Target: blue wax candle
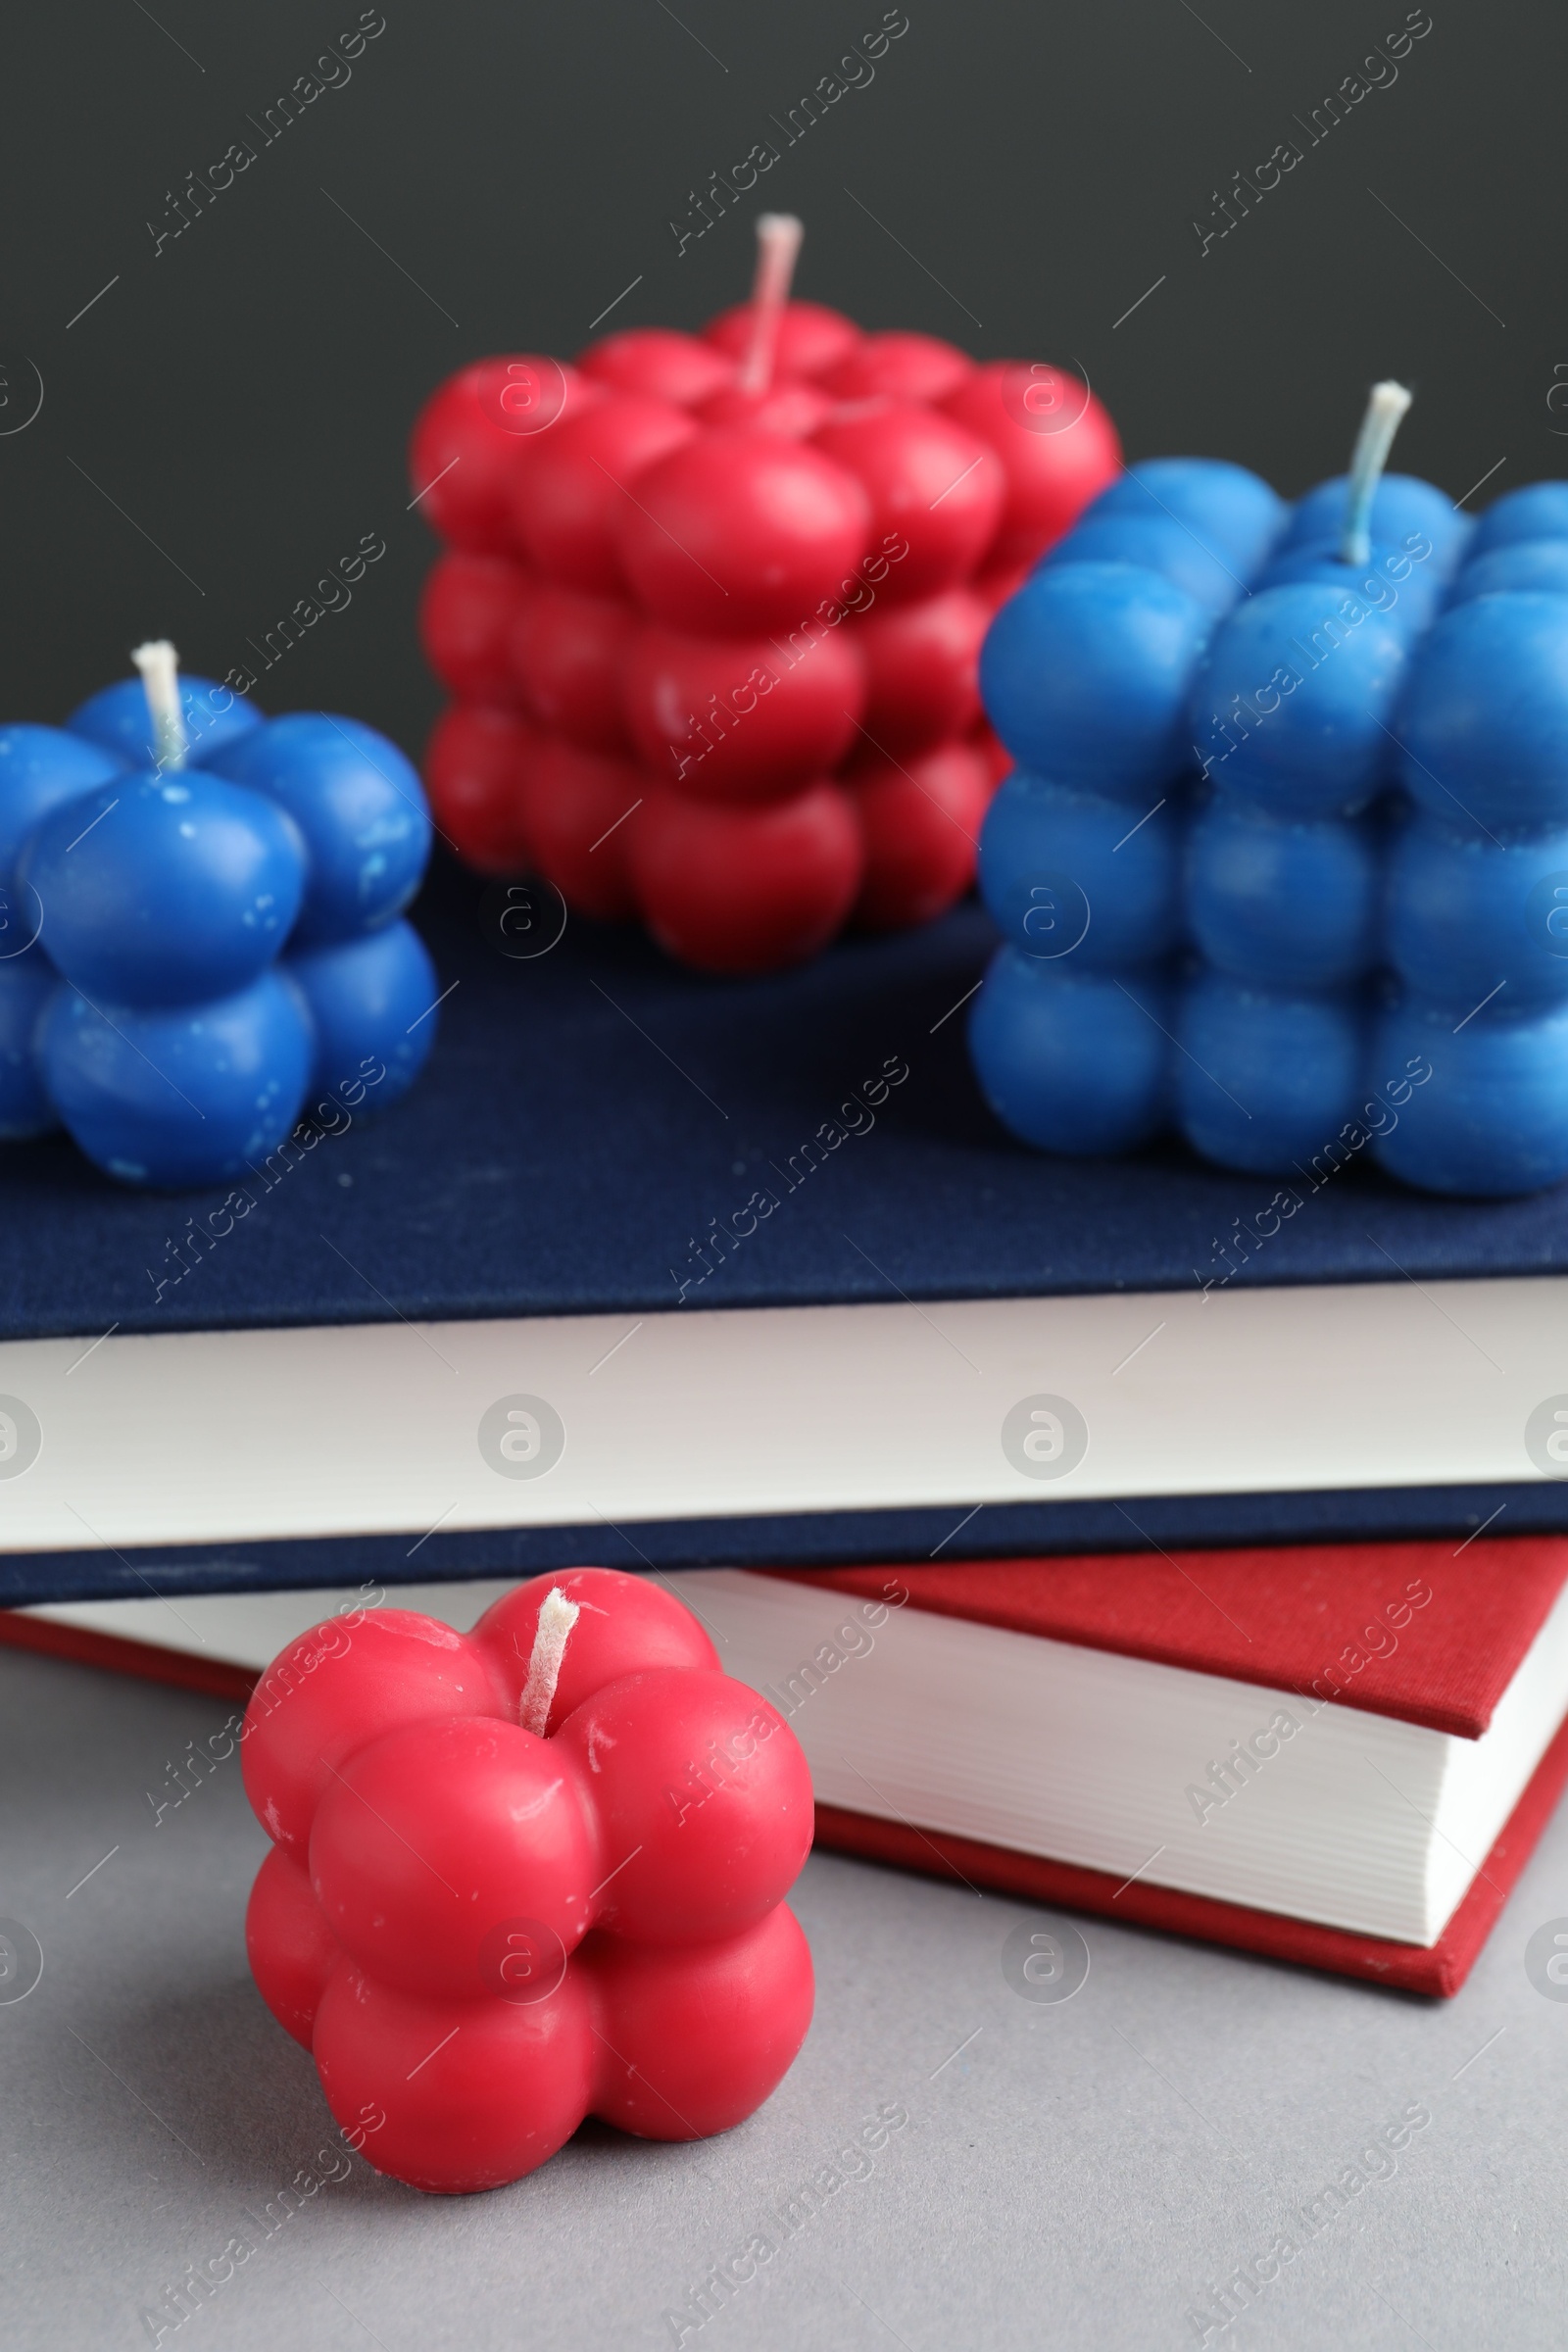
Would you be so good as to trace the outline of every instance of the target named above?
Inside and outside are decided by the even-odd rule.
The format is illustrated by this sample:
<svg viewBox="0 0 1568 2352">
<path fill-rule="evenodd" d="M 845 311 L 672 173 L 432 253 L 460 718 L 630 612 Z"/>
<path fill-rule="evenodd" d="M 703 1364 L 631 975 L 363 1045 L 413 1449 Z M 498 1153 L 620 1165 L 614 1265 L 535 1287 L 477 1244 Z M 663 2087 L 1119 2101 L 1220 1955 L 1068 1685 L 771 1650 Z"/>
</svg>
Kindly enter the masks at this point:
<svg viewBox="0 0 1568 2352">
<path fill-rule="evenodd" d="M 1185 881 L 1186 921 L 1195 947 L 1215 969 L 1242 980 L 1290 989 L 1337 989 L 1364 977 L 1380 958 L 1380 826 L 1368 816 L 1308 818 L 1272 814 L 1248 794 L 1220 790 L 1196 813 L 1189 841 Z"/>
<path fill-rule="evenodd" d="M 1340 1132 L 1355 1107 L 1365 1060 L 1366 1011 L 1358 996 L 1271 990 L 1213 971 L 1199 971 L 1181 990 L 1174 1032 L 1180 1047 L 1173 1068 L 1177 1121 L 1186 1139 L 1204 1156 L 1252 1172 L 1285 1176 L 1304 1170 Z"/>
<path fill-rule="evenodd" d="M 1348 564 L 1336 540 L 1302 541 L 1273 557 L 1256 583 L 1259 588 L 1306 584 L 1340 592 L 1330 607 L 1339 612 L 1345 601 L 1376 611 L 1412 639 L 1428 626 L 1447 591 L 1447 573 L 1433 561 L 1432 541 L 1416 530 L 1396 546 L 1374 543 L 1365 565 Z"/>
<path fill-rule="evenodd" d="M 313 1097 L 364 1102 L 367 1110 L 384 1110 L 410 1088 L 427 1058 L 436 1028 L 434 1008 L 441 992 L 433 964 L 419 937 L 407 922 L 393 921 L 375 932 L 339 945 L 289 956 L 284 968 L 303 995 L 312 1018 L 317 1046 L 312 1078 Z"/>
<path fill-rule="evenodd" d="M 196 1005 L 96 1008 L 69 985 L 57 989 L 42 1018 L 38 1049 L 46 1091 L 74 1141 L 100 1167 L 133 1185 L 167 1189 L 242 1179 L 266 1159 L 293 1129 L 305 1102 L 315 1047 L 310 1021 L 298 993 L 276 970 L 269 970 L 238 994 Z"/>
<path fill-rule="evenodd" d="M 968 1041 L 977 1079 L 992 1109 L 1012 1133 L 1038 1149 L 1076 1156 L 1111 1155 L 1131 1150 L 1156 1135 L 1170 1117 L 1172 984 L 1159 966 L 1119 976 L 1074 971 L 1071 960 L 1043 962 L 1010 946 L 1003 948 L 991 963 L 969 1018 Z"/>
<path fill-rule="evenodd" d="M 1480 596 L 1450 610 L 1437 621 L 1418 650 L 1399 725 L 1401 782 L 1416 804 L 1443 821 L 1480 834 L 1568 821 L 1568 602 L 1555 594 L 1510 591 Z"/>
<path fill-rule="evenodd" d="M 1137 564 L 1158 573 L 1214 616 L 1228 610 L 1247 585 L 1233 569 L 1220 549 L 1187 524 L 1156 511 L 1148 514 L 1110 514 L 1080 523 L 1047 554 L 1039 569 L 1047 571 L 1072 564 L 1112 563 Z"/>
<path fill-rule="evenodd" d="M 36 948 L 0 956 L 0 1141 L 15 1142 L 45 1134 L 60 1123 L 45 1088 L 36 1049 L 36 1035 L 40 1019 L 58 985 L 57 975 Z"/>
<path fill-rule="evenodd" d="M 1097 970 L 1148 963 L 1165 956 L 1178 940 L 1181 921 L 1182 793 L 1176 787 L 1142 820 L 1127 803 L 1017 769 L 1000 786 L 983 821 L 979 849 L 979 881 L 985 903 L 1004 938 L 1029 957 L 1052 960 L 1071 955 L 1078 969 Z"/>
<path fill-rule="evenodd" d="M 418 887 L 430 852 L 431 826 L 422 785 L 411 764 L 387 738 L 355 720 L 318 712 L 297 712 L 273 719 L 212 758 L 217 772 L 274 800 L 296 822 L 309 850 L 310 873 L 298 926 L 297 945 L 326 945 L 370 932 L 403 910 Z"/>
<path fill-rule="evenodd" d="M 143 680 L 133 677 L 115 681 L 80 704 L 66 722 L 70 732 L 100 747 L 123 766 L 141 770 L 157 764 L 158 747 Z M 184 672 L 179 681 L 179 699 L 187 742 L 181 764 L 206 766 L 249 735 L 261 722 L 261 715 L 246 699 L 215 681 Z"/>
<path fill-rule="evenodd" d="M 1506 1197 L 1559 1182 L 1568 1171 L 1568 1001 L 1508 1008 L 1504 994 L 1458 1025 L 1451 1004 L 1431 1002 L 1412 991 L 1384 1007 L 1375 1019 L 1371 1068 L 1399 1074 L 1410 1092 L 1398 1108 L 1398 1123 L 1373 1143 L 1374 1157 L 1389 1172 L 1426 1190 L 1460 1196 Z"/>
<path fill-rule="evenodd" d="M 1496 502 L 1476 530 L 1433 485 L 1382 471 L 1407 393 L 1375 386 L 1349 473 L 1307 493 L 1278 531 L 1261 497 L 1239 494 L 1255 526 L 1248 552 L 1236 524 L 1236 483 L 1200 460 L 1137 467 L 1105 493 L 997 621 L 982 660 L 982 688 L 1020 769 L 996 796 L 981 838 L 981 891 L 1005 940 L 971 1013 L 971 1053 L 983 1090 L 1004 1125 L 1040 1149 L 1077 1152 L 1133 1150 L 1170 1121 L 1204 1157 L 1285 1180 L 1363 1152 L 1396 1176 L 1433 1191 L 1507 1195 L 1568 1177 L 1568 484 L 1538 484 Z M 1171 612 L 1135 576 L 1185 578 L 1203 626 L 1156 629 Z M 1205 565 L 1215 559 L 1245 577 L 1251 592 L 1229 604 Z M 1186 666 L 1187 743 L 1170 717 Z"/>
<path fill-rule="evenodd" d="M 0 892 L 10 891 L 18 854 L 26 835 L 50 810 L 122 772 L 122 763 L 99 748 L 67 731 L 24 722 L 0 727 Z"/>
<path fill-rule="evenodd" d="M 1500 547 L 1544 539 L 1568 538 L 1568 482 L 1548 481 L 1529 485 L 1498 497 L 1479 519 L 1468 553 L 1472 561 Z"/>
<path fill-rule="evenodd" d="M 1502 542 L 1478 555 L 1459 569 L 1448 595 L 1449 608 L 1481 596 L 1510 591 L 1536 592 L 1568 595 L 1568 538 L 1541 538 Z"/>
<path fill-rule="evenodd" d="M 135 650 L 139 679 L 121 681 L 83 703 L 65 731 L 18 724 L 0 731 L 0 1138 L 18 1140 L 61 1122 L 98 1166 L 131 1185 L 180 1187 L 237 1179 L 275 1149 L 299 1118 L 311 1082 L 373 1111 L 392 1103 L 414 1080 L 434 1040 L 440 993 L 423 944 L 399 916 L 421 877 L 431 832 L 420 780 L 392 744 L 360 723 L 317 713 L 271 722 L 211 681 L 179 677 L 173 648 L 162 640 Z"/>
<path fill-rule="evenodd" d="M 1384 474 L 1370 505 L 1369 527 L 1373 543 L 1396 546 L 1414 533 L 1425 537 L 1433 544 L 1433 563 L 1441 573 L 1451 572 L 1462 557 L 1474 526 L 1435 485 L 1410 475 Z M 1296 503 L 1280 542 L 1280 552 L 1339 537 L 1351 479 L 1348 474 L 1322 482 Z"/>
<path fill-rule="evenodd" d="M 1505 989 L 1508 1010 L 1568 996 L 1568 822 L 1498 838 L 1426 810 L 1408 815 L 1392 845 L 1386 884 L 1386 959 L 1410 989 L 1461 1015 Z"/>
<path fill-rule="evenodd" d="M 1192 458 L 1144 460 L 1129 468 L 1101 494 L 1080 518 L 1079 529 L 1112 516 L 1146 520 L 1163 518 L 1189 527 L 1207 545 L 1219 552 L 1243 580 L 1251 578 L 1281 532 L 1289 510 L 1269 484 L 1248 469 L 1225 461 Z"/>
<path fill-rule="evenodd" d="M 1351 612 L 1338 588 L 1308 581 L 1258 590 L 1222 623 L 1198 669 L 1191 696 L 1192 740 L 1205 777 L 1278 814 L 1315 815 L 1355 809 L 1381 789 L 1391 761 L 1391 722 L 1404 683 L 1409 637 L 1383 609 L 1360 604 Z"/>
<path fill-rule="evenodd" d="M 298 915 L 307 877 L 305 846 L 291 818 L 268 799 L 197 769 L 160 773 L 122 773 L 52 810 L 30 832 L 18 862 L 18 884 L 41 905 L 40 945 L 61 972 L 91 999 L 146 1006 L 187 1004 L 233 994 L 258 976 L 280 954 Z"/>
<path fill-rule="evenodd" d="M 1210 618 L 1202 607 L 1154 572 L 1139 565 L 1119 563 L 1072 564 L 1038 571 L 999 612 L 981 650 L 981 692 L 996 732 L 1018 762 L 1060 783 L 1081 784 L 1113 797 L 1152 801 L 1188 763 L 1187 705 L 1193 667 L 1206 638 Z"/>
</svg>

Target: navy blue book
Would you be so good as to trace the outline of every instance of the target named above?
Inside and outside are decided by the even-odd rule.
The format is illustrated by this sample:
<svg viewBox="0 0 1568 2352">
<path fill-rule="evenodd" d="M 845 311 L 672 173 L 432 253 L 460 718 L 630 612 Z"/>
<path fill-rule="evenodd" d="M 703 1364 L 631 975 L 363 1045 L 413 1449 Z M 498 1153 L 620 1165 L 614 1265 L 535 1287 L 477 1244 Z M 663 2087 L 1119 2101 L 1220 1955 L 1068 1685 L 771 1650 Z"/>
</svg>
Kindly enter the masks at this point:
<svg viewBox="0 0 1568 2352">
<path fill-rule="evenodd" d="M 1404 1193 L 1350 1151 L 1324 1155 L 1287 1184 L 1210 1169 L 1172 1146 L 1115 1163 L 1041 1158 L 1004 1136 L 970 1077 L 962 1030 L 995 937 L 973 904 L 924 932 L 844 942 L 802 971 L 719 984 L 673 966 L 638 934 L 556 921 L 449 865 L 435 873 L 416 913 L 441 974 L 440 1043 L 420 1084 L 394 1111 L 335 1102 L 242 1186 L 178 1198 L 117 1190 L 59 1138 L 0 1153 L 0 1600 L 519 1574 L 585 1558 L 613 1564 L 803 1563 L 1470 1533 L 1568 1528 L 1568 1191 L 1478 1205 Z"/>
</svg>

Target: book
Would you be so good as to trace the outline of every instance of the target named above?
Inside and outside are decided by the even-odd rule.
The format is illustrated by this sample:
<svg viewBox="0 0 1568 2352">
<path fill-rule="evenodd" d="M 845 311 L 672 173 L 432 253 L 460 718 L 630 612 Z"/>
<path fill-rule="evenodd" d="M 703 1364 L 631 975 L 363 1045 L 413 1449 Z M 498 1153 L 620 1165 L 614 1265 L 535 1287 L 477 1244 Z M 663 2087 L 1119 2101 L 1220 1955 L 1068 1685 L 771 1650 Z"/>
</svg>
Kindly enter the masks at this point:
<svg viewBox="0 0 1568 2352">
<path fill-rule="evenodd" d="M 1418 1991 L 1447 1995 L 1462 1984 L 1568 1777 L 1568 1540 L 1478 1538 L 1465 1544 L 1370 1544 L 852 1568 L 683 1571 L 664 1580 L 709 1627 L 726 1671 L 760 1690 L 790 1722 L 812 1769 L 819 1841 L 865 1857 Z M 67 1603 L 0 1615 L 0 1640 L 211 1690 L 240 1703 L 274 1653 L 319 1618 L 388 1596 L 368 1590 Z M 506 1586 L 491 1581 L 430 1585 L 390 1596 L 466 1630 Z M 200 1778 L 194 1763 L 148 1801 L 177 1804 Z"/>
<path fill-rule="evenodd" d="M 1044 1158 L 1008 1140 L 978 1098 L 961 1034 L 994 936 L 973 904 L 920 932 L 847 940 L 796 972 L 720 984 L 672 965 L 637 934 L 571 921 L 547 953 L 509 953 L 553 931 L 542 896 L 527 933 L 492 884 L 442 866 L 417 910 L 442 982 L 441 1041 L 416 1090 L 380 1120 L 337 1102 L 240 1186 L 177 1199 L 109 1185 L 60 1136 L 0 1151 L 0 1601 L 527 1572 L 590 1555 L 623 1565 L 824 1563 L 1097 1549 L 1568 1528 L 1568 1467 L 1547 1450 L 1564 1381 L 1556 1338 L 1568 1290 L 1568 1192 L 1487 1204 L 1406 1194 L 1351 1153 L 1287 1187 L 1205 1167 L 1174 1145 L 1117 1163 Z M 1042 1459 L 1037 1410 L 1072 1434 Z"/>
</svg>

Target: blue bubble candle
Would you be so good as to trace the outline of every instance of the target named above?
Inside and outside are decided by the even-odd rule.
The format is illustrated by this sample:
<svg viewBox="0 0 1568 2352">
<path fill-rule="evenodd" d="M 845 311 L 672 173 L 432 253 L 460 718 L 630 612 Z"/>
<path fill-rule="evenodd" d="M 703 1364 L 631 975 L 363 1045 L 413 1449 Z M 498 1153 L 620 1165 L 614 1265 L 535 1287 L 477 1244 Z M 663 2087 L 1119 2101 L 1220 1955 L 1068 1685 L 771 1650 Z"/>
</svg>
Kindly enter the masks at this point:
<svg viewBox="0 0 1568 2352">
<path fill-rule="evenodd" d="M 0 1140 L 21 1141 L 62 1123 L 98 1167 L 131 1185 L 177 1188 L 235 1179 L 270 1153 L 317 1102 L 371 1076 L 378 1109 L 412 1085 L 433 1042 L 439 988 L 425 949 L 401 915 L 422 877 L 431 832 L 420 780 L 392 743 L 352 719 L 303 712 L 269 721 L 225 687 L 179 675 L 172 646 L 157 641 L 132 655 L 139 675 L 89 697 L 62 730 L 24 724 L 0 729 Z"/>
<path fill-rule="evenodd" d="M 1384 470 L 1409 393 L 1375 386 L 1348 471 L 1286 509 L 1257 478 L 1208 460 L 1151 461 L 1112 484 L 997 618 L 982 655 L 981 686 L 995 729 L 1020 764 L 994 798 L 980 841 L 981 891 L 1004 940 L 970 1013 L 970 1050 L 982 1087 L 1003 1123 L 1037 1149 L 1087 1155 L 1127 1151 L 1171 1130 L 1215 1162 L 1289 1180 L 1364 1155 L 1405 1182 L 1441 1193 L 1508 1196 L 1568 1178 L 1568 483 L 1540 483 L 1506 496 L 1473 526 L 1434 485 Z"/>
</svg>

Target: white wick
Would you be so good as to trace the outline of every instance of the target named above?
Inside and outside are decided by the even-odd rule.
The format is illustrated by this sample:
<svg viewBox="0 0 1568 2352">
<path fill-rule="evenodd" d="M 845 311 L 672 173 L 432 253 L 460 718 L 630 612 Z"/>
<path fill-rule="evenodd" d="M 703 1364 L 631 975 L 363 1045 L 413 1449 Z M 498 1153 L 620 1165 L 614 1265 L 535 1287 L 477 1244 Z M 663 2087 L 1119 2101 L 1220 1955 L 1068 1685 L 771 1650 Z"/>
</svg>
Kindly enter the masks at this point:
<svg viewBox="0 0 1568 2352">
<path fill-rule="evenodd" d="M 579 1615 L 579 1604 L 571 1600 L 558 1588 L 552 1588 L 541 1604 L 526 1678 L 519 1703 L 519 1718 L 522 1728 L 542 1738 L 545 1734 L 569 1635 Z"/>
<path fill-rule="evenodd" d="M 131 658 L 141 674 L 152 727 L 155 763 L 159 770 L 178 770 L 184 766 L 188 747 L 180 697 L 177 652 L 171 642 L 164 640 L 145 643 L 132 651 Z"/>
<path fill-rule="evenodd" d="M 1348 484 L 1346 524 L 1341 550 L 1343 561 L 1364 566 L 1370 560 L 1371 546 L 1370 523 L 1373 500 L 1398 427 L 1412 401 L 1412 393 L 1399 383 L 1388 380 L 1373 385 L 1351 461 Z"/>
<path fill-rule="evenodd" d="M 737 388 L 748 393 L 765 393 L 771 385 L 778 334 L 804 234 L 804 224 L 795 215 L 763 214 L 757 220 L 758 254 L 752 296 L 752 325 L 750 342 L 737 373 Z"/>
</svg>

